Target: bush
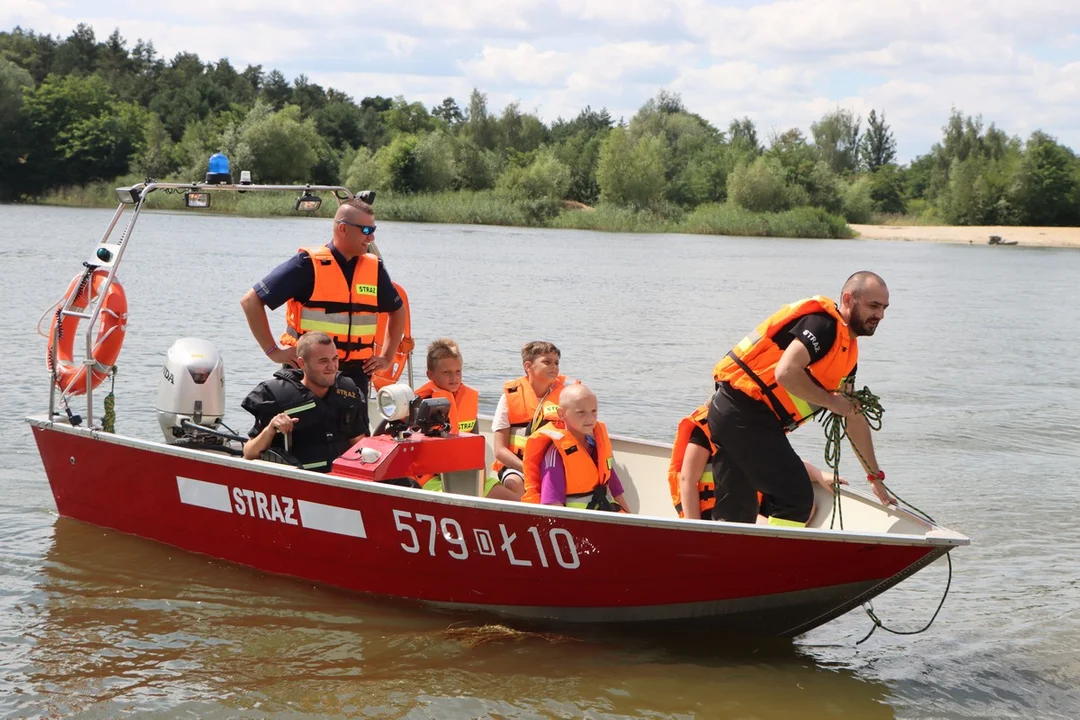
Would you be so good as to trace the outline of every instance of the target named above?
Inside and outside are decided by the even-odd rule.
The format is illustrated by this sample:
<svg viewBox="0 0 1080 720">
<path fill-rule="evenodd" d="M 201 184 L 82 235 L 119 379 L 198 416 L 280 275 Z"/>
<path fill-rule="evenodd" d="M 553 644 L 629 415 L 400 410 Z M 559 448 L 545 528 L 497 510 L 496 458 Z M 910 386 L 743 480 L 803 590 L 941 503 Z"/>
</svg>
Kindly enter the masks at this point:
<svg viewBox="0 0 1080 720">
<path fill-rule="evenodd" d="M 727 193 L 730 200 L 740 207 L 755 212 L 774 212 L 784 210 L 791 206 L 792 193 L 786 182 L 786 173 L 779 161 L 772 157 L 757 157 L 751 164 L 740 164 L 729 176 L 727 182 Z"/>
<path fill-rule="evenodd" d="M 538 200 L 548 200 L 547 206 L 551 205 L 551 201 L 559 201 L 566 195 L 572 179 L 570 169 L 556 157 L 552 150 L 545 149 L 538 152 L 530 164 L 524 167 L 512 167 L 501 175 L 496 184 L 496 188 L 500 195 L 512 200 L 534 202 Z M 555 203 L 556 214 L 559 206 Z"/>
<path fill-rule="evenodd" d="M 866 223 L 870 222 L 875 207 L 871 196 L 872 182 L 869 177 L 863 176 L 850 183 L 845 183 L 842 188 L 843 215 L 848 223 Z"/>
<path fill-rule="evenodd" d="M 778 213 L 755 213 L 730 202 L 723 204 L 712 204 L 700 206 L 676 230 L 689 233 L 747 236 L 818 238 L 848 238 L 854 235 L 843 219 L 819 208 L 801 207 Z"/>
</svg>

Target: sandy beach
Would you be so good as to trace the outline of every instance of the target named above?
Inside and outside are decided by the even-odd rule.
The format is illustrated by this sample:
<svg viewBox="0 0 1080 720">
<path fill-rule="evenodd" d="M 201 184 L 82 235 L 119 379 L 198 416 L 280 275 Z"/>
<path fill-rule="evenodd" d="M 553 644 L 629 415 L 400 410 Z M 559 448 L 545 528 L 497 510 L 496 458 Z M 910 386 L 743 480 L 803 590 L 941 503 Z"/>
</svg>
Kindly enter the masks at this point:
<svg viewBox="0 0 1080 720">
<path fill-rule="evenodd" d="M 868 239 L 965 244 L 987 244 L 991 235 L 996 235 L 1007 241 L 1017 241 L 1019 246 L 1040 247 L 1063 247 L 1080 248 L 1080 228 L 1072 227 L 977 226 L 899 226 L 850 224 L 851 228 L 862 238 Z"/>
</svg>

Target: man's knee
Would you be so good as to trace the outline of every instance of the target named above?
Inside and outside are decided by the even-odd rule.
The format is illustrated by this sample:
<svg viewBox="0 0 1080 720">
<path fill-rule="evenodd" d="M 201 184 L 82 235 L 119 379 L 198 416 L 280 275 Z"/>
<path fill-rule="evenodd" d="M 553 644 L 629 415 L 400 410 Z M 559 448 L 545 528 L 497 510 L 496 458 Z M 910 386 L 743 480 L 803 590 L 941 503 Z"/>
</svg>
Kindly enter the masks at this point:
<svg viewBox="0 0 1080 720">
<path fill-rule="evenodd" d="M 807 477 L 806 482 L 794 483 L 781 494 L 771 496 L 772 518 L 788 521 L 795 523 L 805 524 L 810 518 L 814 507 L 814 495 L 813 486 Z"/>
</svg>

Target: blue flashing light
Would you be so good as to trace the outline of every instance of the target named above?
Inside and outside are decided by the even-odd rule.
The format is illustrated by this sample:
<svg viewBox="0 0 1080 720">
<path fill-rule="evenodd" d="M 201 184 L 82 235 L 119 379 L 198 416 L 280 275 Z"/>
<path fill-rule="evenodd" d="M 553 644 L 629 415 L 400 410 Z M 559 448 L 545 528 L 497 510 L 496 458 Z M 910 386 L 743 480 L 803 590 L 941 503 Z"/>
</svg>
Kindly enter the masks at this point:
<svg viewBox="0 0 1080 720">
<path fill-rule="evenodd" d="M 210 156 L 208 167 L 208 172 L 212 174 L 230 174 L 230 167 L 228 158 L 222 153 L 216 153 Z"/>
</svg>

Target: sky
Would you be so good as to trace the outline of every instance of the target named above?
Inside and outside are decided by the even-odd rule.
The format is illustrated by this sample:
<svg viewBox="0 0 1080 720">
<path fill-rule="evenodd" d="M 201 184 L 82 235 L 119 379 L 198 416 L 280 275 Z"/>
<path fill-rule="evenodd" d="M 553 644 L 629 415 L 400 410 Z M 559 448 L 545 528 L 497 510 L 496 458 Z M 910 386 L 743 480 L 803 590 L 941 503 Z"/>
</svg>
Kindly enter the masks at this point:
<svg viewBox="0 0 1080 720">
<path fill-rule="evenodd" d="M 680 94 L 686 107 L 723 130 L 734 117 L 750 116 L 763 140 L 796 126 L 809 135 L 810 124 L 838 106 L 864 118 L 872 108 L 884 113 L 896 136 L 901 163 L 929 151 L 954 107 L 1022 138 L 1039 128 L 1080 153 L 1080 3 L 1076 0 L 807 0 L 710 2 L 706 0 L 365 0 L 353 9 L 335 10 L 335 4 L 269 0 L 156 3 L 110 0 L 20 0 L 0 3 L 0 29 L 22 28 L 66 37 L 79 22 L 90 24 L 101 41 L 117 27 L 131 48 L 139 38 L 150 40 L 165 59 L 181 51 L 196 52 L 205 62 L 226 57 L 240 69 L 251 63 L 282 71 L 290 80 L 299 74 L 360 99 L 368 95 L 399 96 L 433 106 L 449 95 L 464 107 L 474 87 L 487 94 L 489 109 L 498 111 L 513 101 L 549 122 L 561 116 L 570 119 L 587 105 L 627 120 L 662 88 Z"/>
</svg>

